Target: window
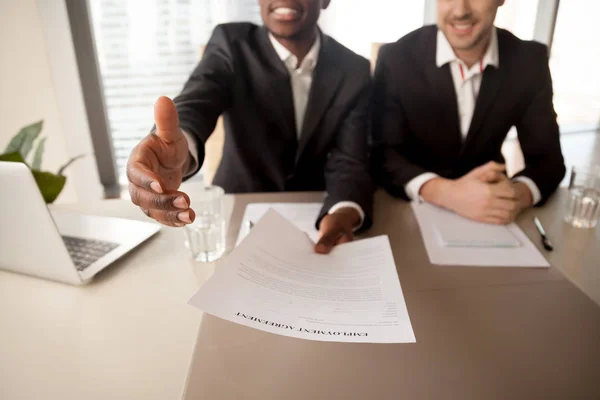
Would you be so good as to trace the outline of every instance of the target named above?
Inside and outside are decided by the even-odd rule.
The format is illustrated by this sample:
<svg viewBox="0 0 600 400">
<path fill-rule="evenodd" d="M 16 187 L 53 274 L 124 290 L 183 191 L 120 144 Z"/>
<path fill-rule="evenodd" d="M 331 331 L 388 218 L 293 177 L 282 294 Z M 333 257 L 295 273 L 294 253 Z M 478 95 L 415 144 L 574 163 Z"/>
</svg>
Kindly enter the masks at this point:
<svg viewBox="0 0 600 400">
<path fill-rule="evenodd" d="M 153 104 L 160 95 L 174 96 L 180 92 L 184 83 L 199 60 L 200 47 L 206 43 L 215 25 L 219 23 L 244 20 L 255 22 L 261 21 L 257 0 L 90 0 L 92 20 L 109 123 L 121 185 L 126 183 L 125 165 L 132 148 L 148 133 L 153 121 Z"/>
<path fill-rule="evenodd" d="M 600 58 L 600 28 L 597 24 L 598 15 L 600 15 L 600 2 L 585 0 L 560 1 L 557 17 L 550 62 L 551 73 L 553 77 L 554 103 L 562 133 L 575 131 L 596 130 L 600 124 Z"/>
<path fill-rule="evenodd" d="M 498 11 L 495 22 L 496 26 L 510 31 L 518 37 L 524 40 L 532 40 L 534 36 L 534 31 L 536 19 L 539 0 L 510 0 L 498 9 Z"/>
<path fill-rule="evenodd" d="M 393 42 L 410 32 L 422 26 L 424 20 L 425 0 L 372 0 L 367 2 L 363 0 L 332 1 L 329 7 L 322 15 L 320 25 L 324 32 L 333 37 L 338 41 L 355 52 L 365 57 L 370 58 L 373 44 Z"/>
</svg>

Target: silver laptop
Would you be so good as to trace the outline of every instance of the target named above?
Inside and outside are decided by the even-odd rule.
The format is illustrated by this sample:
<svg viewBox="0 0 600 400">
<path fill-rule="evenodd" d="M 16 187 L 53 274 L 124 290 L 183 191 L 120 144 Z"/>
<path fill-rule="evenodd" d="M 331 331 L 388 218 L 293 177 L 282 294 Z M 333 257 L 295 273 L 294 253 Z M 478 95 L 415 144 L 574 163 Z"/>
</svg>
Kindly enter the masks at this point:
<svg viewBox="0 0 600 400">
<path fill-rule="evenodd" d="M 159 231 L 159 224 L 123 219 L 50 211 L 46 205 L 31 172 L 25 164 L 13 162 L 0 162 L 0 269 L 26 274 L 76 285 L 88 283 L 100 271 Z"/>
</svg>

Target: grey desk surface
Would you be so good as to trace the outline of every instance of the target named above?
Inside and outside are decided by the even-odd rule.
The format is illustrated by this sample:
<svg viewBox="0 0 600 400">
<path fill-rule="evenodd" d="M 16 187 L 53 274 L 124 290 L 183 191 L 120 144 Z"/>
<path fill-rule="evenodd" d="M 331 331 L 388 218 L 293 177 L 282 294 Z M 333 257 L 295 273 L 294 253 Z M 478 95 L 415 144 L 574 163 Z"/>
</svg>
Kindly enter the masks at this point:
<svg viewBox="0 0 600 400">
<path fill-rule="evenodd" d="M 559 191 L 543 208 L 528 210 L 519 219 L 518 224 L 541 249 L 541 244 L 531 218 L 534 214 L 540 217 L 556 247 L 554 252 L 545 254 L 553 267 L 548 269 L 433 266 L 429 263 L 417 223 L 408 203 L 393 199 L 381 192 L 376 195 L 375 225 L 368 235 L 389 234 L 400 279 L 417 340 L 416 344 L 385 345 L 325 343 L 286 338 L 230 323 L 208 315 L 203 316 L 188 377 L 185 399 L 388 399 L 600 399 L 600 251 L 598 230 L 581 230 L 567 227 L 561 220 L 566 193 Z M 313 193 L 291 194 L 262 194 L 237 196 L 229 231 L 229 243 L 234 243 L 246 203 L 255 202 L 290 201 L 319 201 L 322 195 Z"/>
</svg>

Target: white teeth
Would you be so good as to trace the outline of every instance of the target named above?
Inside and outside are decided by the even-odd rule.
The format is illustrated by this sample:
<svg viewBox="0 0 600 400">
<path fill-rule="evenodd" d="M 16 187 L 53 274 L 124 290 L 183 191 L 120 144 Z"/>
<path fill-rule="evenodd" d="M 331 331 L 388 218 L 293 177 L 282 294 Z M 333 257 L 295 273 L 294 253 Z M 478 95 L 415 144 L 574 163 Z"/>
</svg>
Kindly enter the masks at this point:
<svg viewBox="0 0 600 400">
<path fill-rule="evenodd" d="M 472 27 L 472 24 L 455 24 L 454 27 L 458 29 L 468 29 Z"/>
<path fill-rule="evenodd" d="M 297 11 L 293 9 L 289 8 L 281 7 L 280 8 L 276 8 L 274 11 L 275 14 L 282 15 L 291 15 L 296 13 Z"/>
</svg>

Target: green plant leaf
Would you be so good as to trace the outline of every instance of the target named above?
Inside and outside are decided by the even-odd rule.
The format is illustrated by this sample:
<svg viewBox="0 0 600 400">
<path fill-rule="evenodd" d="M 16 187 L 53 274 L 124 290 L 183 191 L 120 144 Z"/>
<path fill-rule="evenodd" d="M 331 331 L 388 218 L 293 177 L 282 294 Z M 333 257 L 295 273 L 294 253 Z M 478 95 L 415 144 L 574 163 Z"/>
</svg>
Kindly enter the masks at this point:
<svg viewBox="0 0 600 400">
<path fill-rule="evenodd" d="M 43 156 L 44 148 L 46 137 L 42 137 L 39 141 L 36 148 L 32 162 L 31 167 L 32 169 L 37 170 L 41 170 L 42 156 Z"/>
<path fill-rule="evenodd" d="M 71 165 L 72 163 L 85 156 L 85 154 L 81 154 L 74 157 L 67 161 L 67 163 L 65 164 L 59 169 L 57 174 L 59 175 L 63 175 L 65 169 Z"/>
<path fill-rule="evenodd" d="M 26 159 L 31 149 L 32 149 L 34 140 L 37 138 L 41 131 L 43 126 L 43 121 L 39 121 L 35 123 L 24 127 L 11 139 L 4 153 L 18 152 L 24 157 L 22 158 Z"/>
<path fill-rule="evenodd" d="M 32 172 L 39 188 L 46 203 L 49 204 L 54 202 L 62 190 L 66 182 L 66 177 L 52 174 L 53 173 L 32 170 Z"/>
<path fill-rule="evenodd" d="M 66 177 L 61 175 L 56 175 L 49 172 L 45 172 L 37 170 L 31 170 L 40 191 L 46 203 L 53 203 L 61 192 L 66 183 Z M 10 152 L 12 153 L 0 154 L 0 161 L 19 162 L 26 164 L 22 156 L 19 152 Z M 41 143 L 36 151 L 36 157 L 39 149 Z M 34 162 L 35 164 L 35 157 Z"/>
<path fill-rule="evenodd" d="M 14 162 L 18 162 L 25 163 L 25 161 L 22 156 L 19 152 L 14 152 L 10 153 L 0 154 L 0 161 Z"/>
</svg>

